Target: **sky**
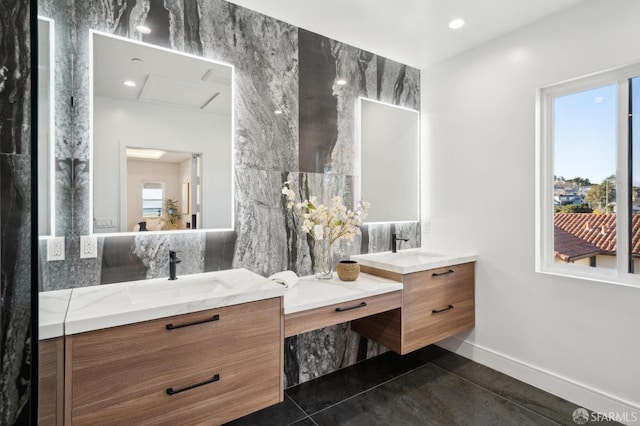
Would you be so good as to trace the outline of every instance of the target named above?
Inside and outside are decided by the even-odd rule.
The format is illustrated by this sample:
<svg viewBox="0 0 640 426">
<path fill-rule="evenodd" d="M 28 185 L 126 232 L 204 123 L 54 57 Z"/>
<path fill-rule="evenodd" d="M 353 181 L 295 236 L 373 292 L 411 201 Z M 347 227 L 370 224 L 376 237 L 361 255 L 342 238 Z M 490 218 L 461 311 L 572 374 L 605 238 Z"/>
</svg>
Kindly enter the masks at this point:
<svg viewBox="0 0 640 426">
<path fill-rule="evenodd" d="M 600 183 L 607 177 L 615 173 L 616 167 L 616 84 L 555 98 L 554 103 L 554 175 L 570 179 L 576 177 L 589 178 L 592 183 Z"/>
</svg>

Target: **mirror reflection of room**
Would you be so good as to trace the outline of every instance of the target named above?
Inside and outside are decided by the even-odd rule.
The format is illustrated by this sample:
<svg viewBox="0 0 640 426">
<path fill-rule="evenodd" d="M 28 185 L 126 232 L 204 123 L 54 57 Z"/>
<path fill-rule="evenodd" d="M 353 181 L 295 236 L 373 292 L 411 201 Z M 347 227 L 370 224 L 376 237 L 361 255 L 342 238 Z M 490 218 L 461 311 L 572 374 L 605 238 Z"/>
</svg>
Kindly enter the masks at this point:
<svg viewBox="0 0 640 426">
<path fill-rule="evenodd" d="M 197 164 L 201 155 L 188 152 L 173 152 L 127 147 L 127 160 L 126 167 L 127 185 L 126 189 L 127 211 L 127 229 L 134 232 L 147 231 L 156 231 L 197 228 L 199 207 L 197 203 L 197 198 L 191 195 L 191 182 L 199 182 L 199 177 Z"/>
<path fill-rule="evenodd" d="M 196 229 L 231 229 L 233 224 L 232 181 L 232 70 L 229 66 L 93 31 L 92 103 L 93 219 L 94 233 L 161 231 Z"/>
</svg>

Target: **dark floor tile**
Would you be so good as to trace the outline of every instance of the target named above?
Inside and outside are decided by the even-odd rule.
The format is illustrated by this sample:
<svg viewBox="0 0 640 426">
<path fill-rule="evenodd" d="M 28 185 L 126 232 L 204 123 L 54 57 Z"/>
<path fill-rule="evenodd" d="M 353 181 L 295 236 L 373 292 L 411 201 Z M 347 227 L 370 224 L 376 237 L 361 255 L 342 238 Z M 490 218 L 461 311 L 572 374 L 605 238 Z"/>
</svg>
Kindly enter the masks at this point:
<svg viewBox="0 0 640 426">
<path fill-rule="evenodd" d="M 415 355 L 400 356 L 390 351 L 381 355 L 311 381 L 299 385 L 286 390 L 286 394 L 292 398 L 306 413 L 312 414 L 391 379 L 421 366 L 427 363 Z"/>
<path fill-rule="evenodd" d="M 570 426 L 575 426 L 573 419 L 573 411 L 580 407 L 575 404 L 485 366 L 479 364 L 453 353 L 450 353 L 433 361 L 434 364 L 454 374 L 480 386 L 563 425 Z M 598 422 L 599 425 L 614 425 L 618 422 Z"/>
<path fill-rule="evenodd" d="M 451 353 L 451 352 L 438 346 L 434 345 L 430 345 L 412 352 L 405 356 L 409 356 L 417 358 L 425 364 L 433 361 L 439 358 Z"/>
<path fill-rule="evenodd" d="M 318 426 L 311 418 L 307 417 L 291 425 L 292 426 Z"/>
<path fill-rule="evenodd" d="M 476 386 L 438 367 L 428 364 L 380 386 L 313 415 L 312 419 L 320 426 L 327 425 L 401 425 L 405 426 L 418 425 L 549 425 L 556 424 L 543 417 Z"/>
<path fill-rule="evenodd" d="M 306 425 L 303 423 L 294 423 L 306 417 L 308 416 L 285 395 L 285 400 L 281 403 L 272 406 L 246 416 L 226 424 L 226 426 L 240 426 L 244 425 L 251 426 L 267 425 L 272 426 L 284 426 L 294 424 Z"/>
</svg>

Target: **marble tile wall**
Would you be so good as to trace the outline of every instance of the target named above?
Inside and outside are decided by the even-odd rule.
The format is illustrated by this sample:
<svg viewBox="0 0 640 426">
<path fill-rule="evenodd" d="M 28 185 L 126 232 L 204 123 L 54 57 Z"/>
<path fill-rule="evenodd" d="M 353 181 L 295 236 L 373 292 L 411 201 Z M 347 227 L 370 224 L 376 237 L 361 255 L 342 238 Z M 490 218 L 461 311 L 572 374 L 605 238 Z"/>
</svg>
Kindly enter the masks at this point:
<svg viewBox="0 0 640 426">
<path fill-rule="evenodd" d="M 67 261 L 42 263 L 44 290 L 94 285 L 168 275 L 167 248 L 181 250 L 180 274 L 235 268 L 245 268 L 265 276 L 290 268 L 302 276 L 312 273 L 309 243 L 283 201 L 280 190 L 286 180 L 300 197 L 343 195 L 347 200 L 353 192 L 354 116 L 357 97 L 366 96 L 419 110 L 419 71 L 407 66 L 221 0 L 178 1 L 170 0 L 71 1 L 64 4 L 54 0 L 39 0 L 39 14 L 56 19 L 56 30 L 64 40 L 55 52 L 65 58 L 57 63 L 56 95 L 68 101 L 58 104 L 56 154 L 57 221 L 58 234 L 67 237 Z M 89 215 L 89 83 L 88 68 L 90 28 L 233 64 L 235 68 L 235 231 L 225 232 L 99 238 L 98 259 L 78 259 L 78 238 L 89 233 L 92 225 Z M 286 339 L 285 364 L 287 387 L 360 361 L 385 350 L 352 332 L 346 323 Z M 364 226 L 362 238 L 350 245 L 341 244 L 342 255 L 390 250 L 391 226 L 411 240 L 406 247 L 420 246 L 419 223 Z M 142 22 L 155 29 L 150 36 L 139 36 L 134 27 Z M 347 78 L 345 87 L 334 84 L 337 75 Z M 276 108 L 284 113 L 274 115 Z M 68 105 L 72 93 L 74 102 Z"/>
<path fill-rule="evenodd" d="M 31 114 L 30 43 L 29 39 L 30 15 L 29 1 L 0 2 L 0 233 L 0 364 L 0 424 L 4 425 L 28 423 L 29 410 L 31 351 L 31 216 L 31 131 L 30 126 Z"/>
</svg>

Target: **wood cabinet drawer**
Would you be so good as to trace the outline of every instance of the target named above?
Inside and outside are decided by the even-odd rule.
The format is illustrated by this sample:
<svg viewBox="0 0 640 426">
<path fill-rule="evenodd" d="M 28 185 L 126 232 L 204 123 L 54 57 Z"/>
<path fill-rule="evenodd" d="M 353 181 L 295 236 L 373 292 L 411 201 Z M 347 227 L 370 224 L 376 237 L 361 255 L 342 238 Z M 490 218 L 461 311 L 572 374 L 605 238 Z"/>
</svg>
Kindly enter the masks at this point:
<svg viewBox="0 0 640 426">
<path fill-rule="evenodd" d="M 459 333 L 475 326 L 475 303 L 474 299 L 475 277 L 475 262 L 402 275 L 369 267 L 367 272 L 394 278 L 401 278 L 403 282 L 402 298 L 402 309 L 386 312 L 352 322 L 351 329 L 401 354 L 405 354 Z"/>
<path fill-rule="evenodd" d="M 67 337 L 71 388 L 72 416 L 74 424 L 126 423 L 130 424 L 193 423 L 203 422 L 214 424 L 230 420 L 279 401 L 281 397 L 281 297 L 262 301 L 227 307 L 75 335 Z M 180 391 L 172 395 L 168 395 L 167 389 Z"/>
<path fill-rule="evenodd" d="M 399 290 L 393 292 L 350 301 L 326 306 L 319 308 L 285 315 L 285 336 L 287 337 L 313 330 L 345 322 L 398 308 L 402 305 L 402 292 Z"/>
<path fill-rule="evenodd" d="M 474 264 L 470 263 L 410 274 L 404 277 L 404 298 L 402 322 L 403 326 L 403 352 L 406 353 L 438 341 L 474 326 L 475 311 L 474 306 Z"/>
</svg>

